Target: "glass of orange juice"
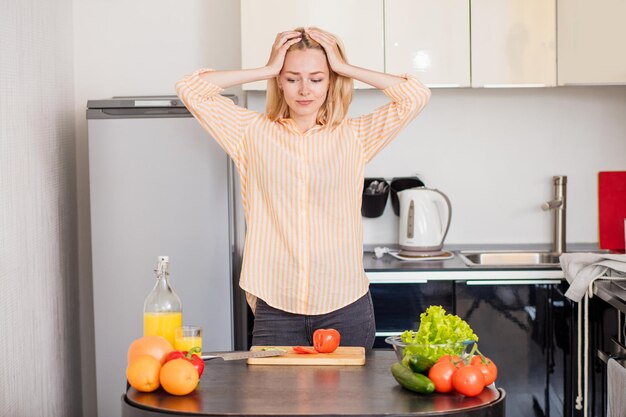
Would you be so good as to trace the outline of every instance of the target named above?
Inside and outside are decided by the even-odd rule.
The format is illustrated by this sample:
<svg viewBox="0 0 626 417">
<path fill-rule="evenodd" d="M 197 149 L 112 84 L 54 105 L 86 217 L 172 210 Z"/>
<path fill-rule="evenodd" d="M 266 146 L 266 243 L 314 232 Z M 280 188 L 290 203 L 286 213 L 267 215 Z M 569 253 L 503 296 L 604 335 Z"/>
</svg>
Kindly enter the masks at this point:
<svg viewBox="0 0 626 417">
<path fill-rule="evenodd" d="M 181 351 L 188 351 L 197 346 L 200 350 L 199 356 L 201 355 L 202 349 L 202 335 L 203 331 L 201 326 L 189 325 L 184 325 L 186 326 L 176 327 L 174 349 Z"/>
</svg>

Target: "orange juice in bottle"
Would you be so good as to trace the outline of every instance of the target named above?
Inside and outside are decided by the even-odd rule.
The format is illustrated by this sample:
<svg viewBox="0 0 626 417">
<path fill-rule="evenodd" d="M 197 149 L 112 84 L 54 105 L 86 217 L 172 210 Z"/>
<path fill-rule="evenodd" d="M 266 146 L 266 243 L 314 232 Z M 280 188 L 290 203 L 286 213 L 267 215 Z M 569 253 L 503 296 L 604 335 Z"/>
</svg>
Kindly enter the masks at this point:
<svg viewBox="0 0 626 417">
<path fill-rule="evenodd" d="M 144 304 L 144 336 L 151 335 L 157 335 L 166 338 L 174 347 L 175 341 L 175 333 L 177 328 L 182 326 L 182 304 L 180 299 L 171 286 L 169 282 L 169 257 L 165 256 L 159 256 L 156 271 L 157 281 L 154 287 L 147 297 Z"/>
</svg>

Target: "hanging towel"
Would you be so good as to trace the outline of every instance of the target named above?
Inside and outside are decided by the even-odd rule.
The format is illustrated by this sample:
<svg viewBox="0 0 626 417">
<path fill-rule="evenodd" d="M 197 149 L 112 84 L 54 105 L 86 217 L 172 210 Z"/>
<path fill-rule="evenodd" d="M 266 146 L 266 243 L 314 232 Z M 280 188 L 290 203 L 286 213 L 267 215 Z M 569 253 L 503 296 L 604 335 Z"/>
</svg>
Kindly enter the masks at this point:
<svg viewBox="0 0 626 417">
<path fill-rule="evenodd" d="M 560 263 L 566 279 L 570 285 L 564 296 L 576 302 L 581 302 L 584 297 L 584 302 L 580 303 L 578 310 L 578 340 L 577 345 L 578 391 L 575 408 L 583 411 L 583 416 L 588 417 L 588 405 L 587 401 L 589 380 L 587 374 L 589 368 L 588 323 L 589 299 L 593 294 L 592 284 L 596 279 L 619 280 L 626 280 L 626 255 L 587 253 L 566 253 L 560 256 Z"/>
<path fill-rule="evenodd" d="M 607 417 L 626 417 L 626 369 L 616 360 L 611 358 L 607 363 L 607 377 L 608 381 L 607 406 Z"/>
<path fill-rule="evenodd" d="M 574 301 L 579 302 L 583 297 L 594 280 L 602 277 L 604 279 L 626 279 L 626 255 L 616 254 L 574 253 L 566 253 L 560 256 L 560 263 L 566 279 L 570 285 L 565 295 Z"/>
</svg>

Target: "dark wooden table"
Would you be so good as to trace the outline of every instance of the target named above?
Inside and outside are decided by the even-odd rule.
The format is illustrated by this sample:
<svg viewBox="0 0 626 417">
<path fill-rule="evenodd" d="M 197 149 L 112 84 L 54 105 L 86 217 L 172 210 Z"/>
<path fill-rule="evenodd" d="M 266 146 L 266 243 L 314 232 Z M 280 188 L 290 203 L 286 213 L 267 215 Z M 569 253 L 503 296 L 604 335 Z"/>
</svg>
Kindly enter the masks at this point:
<svg viewBox="0 0 626 417">
<path fill-rule="evenodd" d="M 467 398 L 458 394 L 438 394 L 422 395 L 405 390 L 399 386 L 390 373 L 390 365 L 396 361 L 396 355 L 390 350 L 368 352 L 366 366 L 281 366 L 247 365 L 245 361 L 224 361 L 217 359 L 206 362 L 205 370 L 198 387 L 192 394 L 180 397 L 170 395 L 160 389 L 152 393 L 142 393 L 130 388 L 122 398 L 123 417 L 161 417 L 168 415 L 233 416 L 334 416 L 412 416 L 501 417 L 505 415 L 505 392 L 488 386 L 478 397 Z"/>
</svg>

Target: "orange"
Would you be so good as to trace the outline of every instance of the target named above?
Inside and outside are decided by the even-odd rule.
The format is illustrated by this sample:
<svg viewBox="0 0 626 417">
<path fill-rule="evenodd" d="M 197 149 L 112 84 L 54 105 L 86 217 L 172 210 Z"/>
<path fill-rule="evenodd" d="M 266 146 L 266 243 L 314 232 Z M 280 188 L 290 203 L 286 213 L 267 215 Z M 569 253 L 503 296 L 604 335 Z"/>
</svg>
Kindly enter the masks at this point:
<svg viewBox="0 0 626 417">
<path fill-rule="evenodd" d="M 192 392 L 197 387 L 199 380 L 198 372 L 191 362 L 185 359 L 180 358 L 169 361 L 162 366 L 160 374 L 160 382 L 162 387 L 169 393 L 175 395 L 186 395 Z"/>
<path fill-rule="evenodd" d="M 126 374 L 129 384 L 138 391 L 145 392 L 151 392 L 155 390 L 159 387 L 159 376 L 161 368 L 161 364 L 157 359 L 150 355 L 145 354 L 137 357 L 129 364 L 126 370 Z"/>
<path fill-rule="evenodd" d="M 163 365 L 168 354 L 174 350 L 170 342 L 166 339 L 160 336 L 144 336 L 133 341 L 129 347 L 127 355 L 129 364 L 136 358 L 141 355 L 147 354 L 153 356 Z"/>
</svg>

